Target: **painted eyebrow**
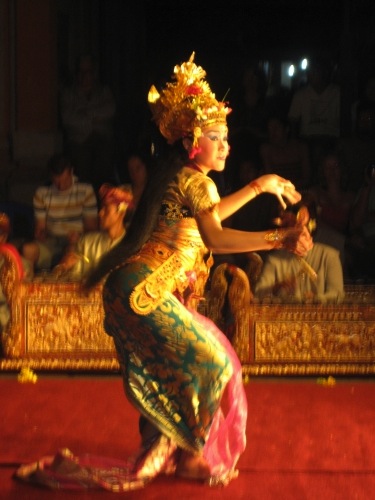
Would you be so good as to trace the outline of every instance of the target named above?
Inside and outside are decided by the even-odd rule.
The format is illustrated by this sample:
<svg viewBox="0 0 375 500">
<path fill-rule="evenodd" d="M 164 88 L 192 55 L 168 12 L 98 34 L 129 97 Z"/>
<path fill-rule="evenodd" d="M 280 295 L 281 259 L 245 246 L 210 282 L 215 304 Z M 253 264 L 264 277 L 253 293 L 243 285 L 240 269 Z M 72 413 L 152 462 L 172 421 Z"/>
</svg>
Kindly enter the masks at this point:
<svg viewBox="0 0 375 500">
<path fill-rule="evenodd" d="M 222 134 L 228 135 L 228 130 L 224 132 L 223 132 L 220 130 L 210 130 L 205 133 L 207 134 L 214 133 L 219 134 L 224 133 Z"/>
</svg>

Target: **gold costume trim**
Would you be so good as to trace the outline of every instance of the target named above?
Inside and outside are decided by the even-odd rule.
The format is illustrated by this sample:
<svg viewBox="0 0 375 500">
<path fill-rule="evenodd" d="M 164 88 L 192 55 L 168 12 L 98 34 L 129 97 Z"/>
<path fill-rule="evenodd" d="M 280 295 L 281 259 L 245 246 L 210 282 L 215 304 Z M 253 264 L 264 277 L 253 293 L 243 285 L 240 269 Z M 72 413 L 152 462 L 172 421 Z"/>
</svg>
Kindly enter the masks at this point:
<svg viewBox="0 0 375 500">
<path fill-rule="evenodd" d="M 192 218 L 191 210 L 187 207 L 182 206 L 177 203 L 167 202 L 163 202 L 161 209 L 161 215 L 167 220 L 179 220 L 185 218 Z"/>
<path fill-rule="evenodd" d="M 145 279 L 135 287 L 129 297 L 130 305 L 134 312 L 141 315 L 145 315 L 149 314 L 156 309 L 161 302 L 166 298 L 166 294 L 175 290 L 182 292 L 185 290 L 188 280 L 184 270 L 181 258 L 176 253 L 172 253 L 164 262 Z M 163 250 L 162 245 L 148 245 L 153 254 Z"/>
</svg>

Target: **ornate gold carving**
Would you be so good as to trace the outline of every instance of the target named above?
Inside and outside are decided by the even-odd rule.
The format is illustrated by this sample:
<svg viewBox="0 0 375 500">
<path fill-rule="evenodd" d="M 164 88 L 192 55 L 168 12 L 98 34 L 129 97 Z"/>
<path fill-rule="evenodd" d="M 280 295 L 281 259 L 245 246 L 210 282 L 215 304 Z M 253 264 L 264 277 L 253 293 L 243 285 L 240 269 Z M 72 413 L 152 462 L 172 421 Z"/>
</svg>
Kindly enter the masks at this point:
<svg viewBox="0 0 375 500">
<path fill-rule="evenodd" d="M 88 372 L 92 371 L 109 372 L 119 372 L 120 367 L 118 361 L 114 357 L 84 358 L 63 358 L 59 357 L 49 358 L 21 357 L 23 358 L 11 359 L 0 359 L 0 370 L 7 371 L 18 371 L 26 367 L 36 370 L 57 371 L 77 371 Z"/>
<path fill-rule="evenodd" d="M 245 378 L 252 375 L 255 376 L 284 376 L 288 375 L 307 376 L 318 375 L 322 376 L 329 375 L 364 375 L 375 374 L 375 363 L 329 363 L 296 363 L 290 362 L 281 364 L 271 363 L 247 364 L 243 366 L 243 374 Z"/>
<path fill-rule="evenodd" d="M 255 325 L 254 338 L 254 361 L 259 362 L 278 362 L 283 361 L 306 362 L 369 362 L 375 359 L 375 329 L 374 322 L 353 322 L 343 321 L 329 322 L 325 321 L 313 322 L 302 321 L 298 322 L 288 321 L 257 321 Z"/>
<path fill-rule="evenodd" d="M 250 351 L 244 349 L 238 353 L 244 367 L 244 374 L 270 375 L 349 374 L 366 374 L 375 373 L 375 304 L 356 304 L 322 305 L 265 305 L 253 304 L 249 305 L 250 313 L 249 336 L 248 344 Z M 369 298 L 371 292 L 368 288 L 365 292 Z"/>
<path fill-rule="evenodd" d="M 229 265 L 223 264 L 216 269 L 211 282 L 211 290 L 209 314 L 211 318 L 222 328 L 228 325 L 228 318 L 225 318 L 224 304 L 228 303 L 232 316 L 231 325 L 242 323 L 239 337 L 231 339 L 243 366 L 244 375 L 284 375 L 333 374 L 364 374 L 375 373 L 375 287 L 367 286 L 350 286 L 346 288 L 346 300 L 341 304 L 272 304 L 242 303 L 242 308 L 235 307 L 236 298 L 230 294 L 231 281 L 228 277 Z M 237 273 L 233 268 L 229 275 L 233 276 Z M 245 308 L 248 316 L 243 314 Z"/>
<path fill-rule="evenodd" d="M 375 286 L 347 286 L 345 303 L 334 305 L 258 304 L 250 303 L 251 292 L 243 278 L 243 273 L 230 267 L 231 283 L 226 283 L 224 273 L 228 268 L 222 268 L 222 272 L 218 274 L 219 290 L 212 290 L 207 310 L 218 319 L 223 320 L 221 309 L 226 293 L 232 305 L 234 332 L 233 343 L 243 365 L 243 375 L 342 375 L 358 375 L 375 374 Z M 21 282 L 11 259 L 4 258 L 1 280 L 10 308 L 11 320 L 2 337 L 4 358 L 0 360 L 0 370 L 19 370 L 25 366 L 35 370 L 119 372 L 119 366 L 112 339 L 105 334 L 103 327 L 103 311 L 100 285 L 88 296 L 82 292 L 79 284 L 42 281 L 29 283 Z"/>
<path fill-rule="evenodd" d="M 80 357 L 85 351 L 89 355 L 114 353 L 113 340 L 105 334 L 103 327 L 103 313 L 100 286 L 89 297 L 82 293 L 79 283 L 55 283 L 51 282 L 37 283 L 31 283 L 21 282 L 19 288 L 17 306 L 19 314 L 15 315 L 9 330 L 8 341 L 4 348 L 6 356 L 11 358 L 33 354 L 42 354 L 46 356 L 58 353 L 75 357 Z M 12 306 L 12 316 L 14 311 Z"/>
<path fill-rule="evenodd" d="M 87 351 L 104 353 L 113 351 L 113 340 L 105 334 L 102 328 L 103 318 L 102 310 L 95 303 L 77 304 L 51 304 L 45 303 L 41 304 L 29 302 L 26 306 L 25 354 L 40 353 L 66 353 L 73 354 L 77 352 Z"/>
<path fill-rule="evenodd" d="M 82 291 L 79 283 L 63 283 L 39 279 L 32 282 L 20 281 L 14 261 L 4 253 L 4 263 L 1 276 L 10 310 L 11 320 L 4 332 L 2 340 L 5 359 L 0 360 L 0 369 L 16 369 L 26 366 L 31 368 L 53 370 L 67 369 L 78 370 L 96 370 L 113 371 L 119 368 L 112 338 L 106 334 L 103 327 L 104 313 L 102 305 L 101 286 L 97 287 L 88 295 Z"/>
</svg>

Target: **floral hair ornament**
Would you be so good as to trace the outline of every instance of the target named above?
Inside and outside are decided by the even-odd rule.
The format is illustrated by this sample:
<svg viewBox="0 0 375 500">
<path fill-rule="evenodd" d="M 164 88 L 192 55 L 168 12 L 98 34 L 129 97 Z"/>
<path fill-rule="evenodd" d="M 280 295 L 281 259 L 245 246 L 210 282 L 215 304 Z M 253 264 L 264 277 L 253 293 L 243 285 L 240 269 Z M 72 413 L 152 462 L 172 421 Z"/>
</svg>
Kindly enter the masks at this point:
<svg viewBox="0 0 375 500">
<path fill-rule="evenodd" d="M 226 124 L 226 117 L 231 111 L 224 101 L 219 103 L 205 78 L 206 74 L 205 70 L 194 63 L 195 52 L 193 52 L 188 62 L 175 66 L 172 78 L 176 81 L 167 83 L 164 89 L 159 94 L 155 86 L 151 87 L 148 96 L 148 101 L 155 121 L 162 135 L 166 138 L 168 143 L 172 144 L 179 139 L 190 136 L 194 137 L 190 156 L 191 160 L 199 152 L 198 141 L 202 134 L 202 128 L 218 123 Z"/>
</svg>

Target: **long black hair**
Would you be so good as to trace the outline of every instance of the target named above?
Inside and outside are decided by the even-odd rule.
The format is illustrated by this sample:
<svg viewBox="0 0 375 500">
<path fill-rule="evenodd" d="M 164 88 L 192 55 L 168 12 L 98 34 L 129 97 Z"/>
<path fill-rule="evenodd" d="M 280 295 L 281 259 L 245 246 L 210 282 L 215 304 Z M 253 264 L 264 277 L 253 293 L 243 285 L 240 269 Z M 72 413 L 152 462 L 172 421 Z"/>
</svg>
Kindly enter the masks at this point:
<svg viewBox="0 0 375 500">
<path fill-rule="evenodd" d="M 159 158 L 151 171 L 142 195 L 125 236 L 120 243 L 102 257 L 97 265 L 89 275 L 84 284 L 84 288 L 89 289 L 96 285 L 99 282 L 110 272 L 131 256 L 138 252 L 143 245 L 150 237 L 155 227 L 160 211 L 163 196 L 169 183 L 171 182 L 178 172 L 187 162 L 187 154 L 180 143 L 172 147 Z"/>
</svg>

